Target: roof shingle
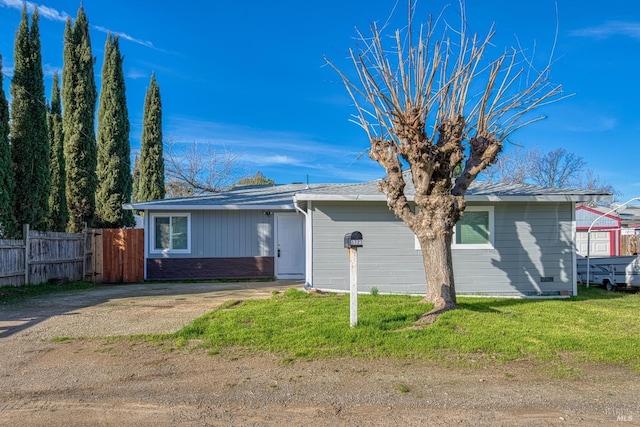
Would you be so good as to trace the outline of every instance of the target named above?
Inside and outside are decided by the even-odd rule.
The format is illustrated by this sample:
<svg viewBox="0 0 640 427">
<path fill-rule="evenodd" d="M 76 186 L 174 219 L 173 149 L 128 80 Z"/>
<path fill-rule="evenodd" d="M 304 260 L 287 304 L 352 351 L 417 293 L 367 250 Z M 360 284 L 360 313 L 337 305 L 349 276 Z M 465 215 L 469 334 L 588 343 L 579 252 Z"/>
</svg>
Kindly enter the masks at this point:
<svg viewBox="0 0 640 427">
<path fill-rule="evenodd" d="M 319 200 L 385 201 L 387 197 L 379 191 L 379 180 L 361 183 L 339 184 L 316 184 L 309 187 L 303 184 L 274 185 L 266 186 L 244 186 L 225 192 L 215 194 L 124 204 L 125 209 L 148 210 L 220 210 L 230 209 L 249 210 L 295 210 L 294 199 L 300 206 L 304 201 Z M 469 201 L 565 201 L 578 202 L 610 200 L 612 194 L 585 190 L 540 187 L 526 184 L 509 184 L 474 181 L 464 197 Z M 405 195 L 412 201 L 415 191 L 411 179 L 406 179 Z"/>
</svg>

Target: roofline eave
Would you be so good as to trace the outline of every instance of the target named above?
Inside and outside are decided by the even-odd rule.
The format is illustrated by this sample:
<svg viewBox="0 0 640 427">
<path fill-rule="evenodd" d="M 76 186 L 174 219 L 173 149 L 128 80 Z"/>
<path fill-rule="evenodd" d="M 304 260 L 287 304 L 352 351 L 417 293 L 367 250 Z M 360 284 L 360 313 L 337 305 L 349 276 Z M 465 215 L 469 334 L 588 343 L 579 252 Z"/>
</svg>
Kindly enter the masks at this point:
<svg viewBox="0 0 640 427">
<path fill-rule="evenodd" d="M 611 201 L 612 195 L 583 195 L 579 194 L 557 195 L 501 195 L 489 194 L 487 195 L 469 195 L 465 196 L 465 200 L 469 202 L 588 202 Z M 307 194 L 301 193 L 296 195 L 296 200 L 305 201 L 386 201 L 386 195 L 339 195 L 317 194 Z M 407 200 L 412 201 L 414 200 L 413 196 L 407 196 Z"/>
<path fill-rule="evenodd" d="M 237 204 L 223 205 L 191 205 L 187 204 L 175 205 L 163 205 L 160 203 L 149 204 L 139 203 L 122 204 L 124 210 L 146 210 L 151 211 L 155 210 L 170 211 L 187 211 L 234 210 L 257 210 L 270 211 L 291 210 L 295 210 L 293 203 L 276 205 L 241 205 Z"/>
</svg>

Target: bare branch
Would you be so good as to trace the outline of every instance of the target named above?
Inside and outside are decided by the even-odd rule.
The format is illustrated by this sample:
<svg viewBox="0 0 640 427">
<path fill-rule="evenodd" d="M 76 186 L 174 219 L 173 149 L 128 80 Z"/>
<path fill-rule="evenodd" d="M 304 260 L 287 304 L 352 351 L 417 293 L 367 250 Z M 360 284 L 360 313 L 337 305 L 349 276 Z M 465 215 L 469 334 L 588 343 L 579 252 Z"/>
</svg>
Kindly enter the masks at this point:
<svg viewBox="0 0 640 427">
<path fill-rule="evenodd" d="M 215 193 L 226 190 L 242 173 L 240 163 L 241 155 L 229 151 L 223 148 L 220 152 L 214 144 L 208 143 L 199 143 L 195 141 L 191 144 L 177 143 L 170 139 L 165 145 L 164 152 L 167 181 L 173 183 L 174 187 L 180 191 L 194 194 L 205 192 Z"/>
<path fill-rule="evenodd" d="M 407 0 L 407 26 L 388 34 L 374 23 L 367 34 L 357 31 L 356 47 L 348 53 L 353 69 L 353 77 L 341 71 L 336 64 L 325 58 L 327 62 L 340 76 L 357 110 L 355 120 L 366 132 L 371 144 L 370 157 L 383 166 L 388 176 L 381 186 L 391 210 L 409 226 L 421 243 L 431 302 L 438 308 L 456 306 L 451 270 L 429 270 L 427 264 L 435 268 L 425 251 L 439 251 L 439 258 L 450 264 L 450 242 L 454 227 L 465 207 L 464 196 L 469 186 L 483 170 L 495 163 L 505 141 L 513 132 L 542 118 L 529 116 L 537 109 L 562 98 L 561 87 L 550 82 L 549 76 L 552 58 L 538 71 L 524 49 L 507 49 L 493 58 L 488 57 L 495 33 L 493 25 L 484 36 L 469 33 L 463 0 L 460 0 L 460 28 L 455 29 L 445 23 L 441 34 L 436 32 L 443 14 L 419 27 L 414 26 L 417 0 Z M 418 209 L 413 213 L 405 189 L 408 177 L 402 170 L 405 165 L 409 166 L 415 190 L 414 202 Z"/>
</svg>

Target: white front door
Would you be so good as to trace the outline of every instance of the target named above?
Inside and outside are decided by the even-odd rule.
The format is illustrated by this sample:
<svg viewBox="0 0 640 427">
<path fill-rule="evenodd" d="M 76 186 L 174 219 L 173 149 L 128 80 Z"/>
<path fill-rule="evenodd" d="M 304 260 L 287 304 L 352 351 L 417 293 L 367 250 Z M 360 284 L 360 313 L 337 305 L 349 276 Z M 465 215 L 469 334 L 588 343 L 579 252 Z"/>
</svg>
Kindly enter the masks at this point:
<svg viewBox="0 0 640 427">
<path fill-rule="evenodd" d="M 275 267 L 276 277 L 280 279 L 304 279 L 304 262 L 305 258 L 304 249 L 304 217 L 296 213 L 275 213 L 275 219 L 276 239 L 275 243 L 276 249 Z"/>
</svg>

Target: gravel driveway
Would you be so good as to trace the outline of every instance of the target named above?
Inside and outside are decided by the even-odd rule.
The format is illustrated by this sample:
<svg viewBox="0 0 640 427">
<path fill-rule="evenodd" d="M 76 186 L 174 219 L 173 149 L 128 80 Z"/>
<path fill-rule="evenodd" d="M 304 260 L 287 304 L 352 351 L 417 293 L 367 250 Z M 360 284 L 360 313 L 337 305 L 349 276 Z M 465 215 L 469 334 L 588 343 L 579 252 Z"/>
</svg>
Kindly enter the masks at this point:
<svg viewBox="0 0 640 427">
<path fill-rule="evenodd" d="M 580 365 L 516 361 L 502 364 L 478 358 L 476 366 L 445 365 L 422 361 L 386 359 L 292 360 L 273 355 L 244 355 L 239 349 L 208 356 L 203 350 L 167 351 L 138 339 L 104 339 L 105 336 L 172 332 L 228 299 L 268 298 L 274 290 L 282 291 L 302 284 L 293 282 L 201 284 L 155 284 L 116 286 L 30 299 L 19 304 L 0 306 L 0 425 L 15 426 L 262 426 L 477 425 L 514 425 L 537 426 L 570 425 L 640 425 L 640 377 L 636 371 L 610 365 Z M 51 341 L 55 336 L 69 339 Z"/>
<path fill-rule="evenodd" d="M 130 335 L 174 332 L 197 317 L 228 300 L 233 299 L 270 298 L 274 290 L 283 291 L 291 287 L 302 287 L 302 283 L 295 281 L 277 281 L 272 282 L 222 283 L 156 283 L 133 285 L 103 286 L 93 290 L 49 295 L 6 306 L 0 306 L 0 338 L 25 338 L 48 339 L 56 337 L 100 337 L 116 335 Z"/>
</svg>

